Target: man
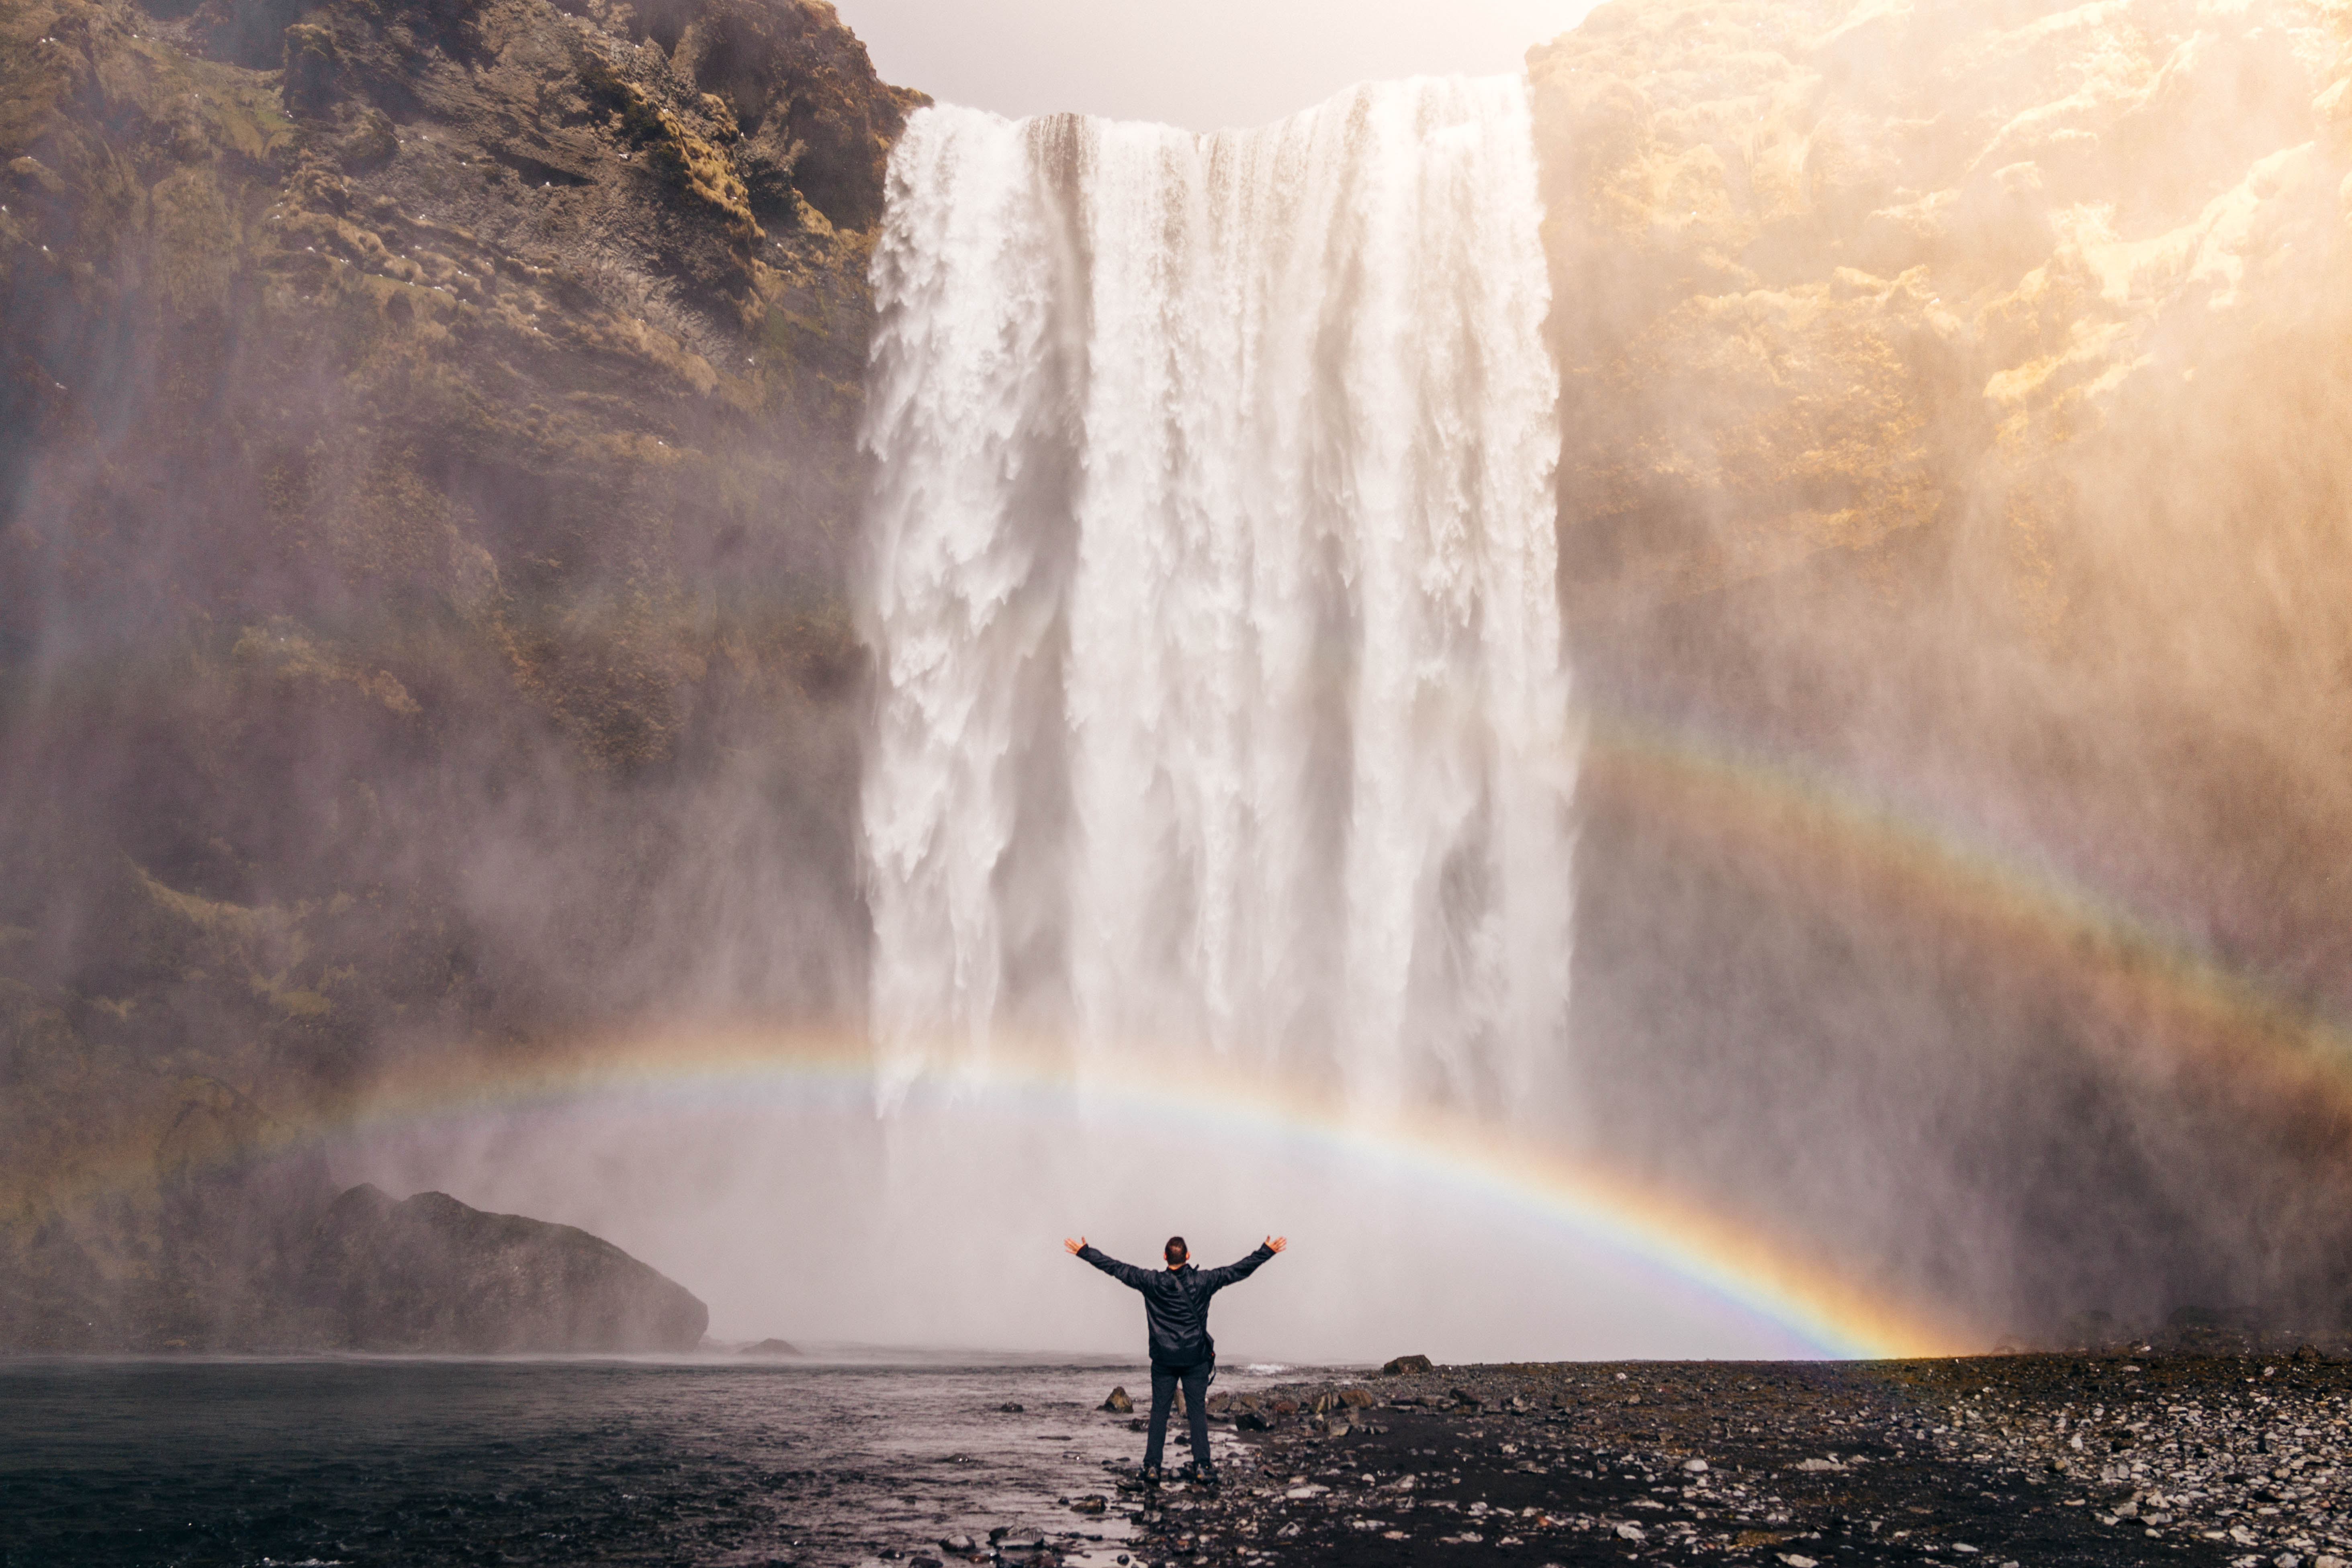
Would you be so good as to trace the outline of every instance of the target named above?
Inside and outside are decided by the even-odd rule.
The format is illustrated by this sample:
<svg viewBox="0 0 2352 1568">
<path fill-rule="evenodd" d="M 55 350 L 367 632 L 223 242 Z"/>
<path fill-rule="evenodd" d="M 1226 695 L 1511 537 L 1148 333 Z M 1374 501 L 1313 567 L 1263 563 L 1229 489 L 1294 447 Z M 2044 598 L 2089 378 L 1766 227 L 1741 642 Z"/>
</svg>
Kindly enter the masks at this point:
<svg viewBox="0 0 2352 1568">
<path fill-rule="evenodd" d="M 1150 1271 L 1114 1260 L 1081 1238 L 1065 1240 L 1066 1250 L 1141 1293 L 1145 1297 L 1151 1367 L 1152 1404 L 1144 1464 L 1144 1479 L 1149 1485 L 1159 1482 L 1167 1420 L 1178 1384 L 1184 1389 L 1196 1479 L 1213 1488 L 1217 1481 L 1208 1444 L 1205 1400 L 1214 1362 L 1214 1345 L 1205 1325 L 1210 1300 L 1216 1291 L 1244 1278 L 1286 1247 L 1286 1237 L 1269 1237 L 1244 1260 L 1206 1272 L 1190 1265 L 1188 1248 L 1182 1237 L 1171 1237 L 1164 1247 L 1165 1270 Z"/>
</svg>

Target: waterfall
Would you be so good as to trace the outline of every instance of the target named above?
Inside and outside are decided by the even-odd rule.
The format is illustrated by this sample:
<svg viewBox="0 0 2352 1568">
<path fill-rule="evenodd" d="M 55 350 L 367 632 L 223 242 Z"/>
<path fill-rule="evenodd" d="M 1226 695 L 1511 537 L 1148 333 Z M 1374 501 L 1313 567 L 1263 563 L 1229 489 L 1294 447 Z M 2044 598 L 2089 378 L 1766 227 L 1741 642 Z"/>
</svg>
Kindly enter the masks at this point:
<svg viewBox="0 0 2352 1568">
<path fill-rule="evenodd" d="M 1510 78 L 1372 84 L 1267 129 L 1208 135 L 1064 116 L 1018 122 L 948 106 L 918 112 L 895 153 L 873 271 L 878 310 L 866 438 L 877 468 L 860 613 L 880 687 L 862 797 L 874 943 L 870 1019 L 886 1089 L 979 1060 L 1009 1037 L 1061 1042 L 1079 1064 L 1129 1049 L 1213 1053 L 1232 1067 L 1307 1077 L 1360 1106 L 1519 1106 L 1563 1046 L 1570 935 L 1569 797 L 1576 767 L 1556 588 L 1557 374 L 1541 336 L 1549 300 L 1525 85 Z"/>
</svg>

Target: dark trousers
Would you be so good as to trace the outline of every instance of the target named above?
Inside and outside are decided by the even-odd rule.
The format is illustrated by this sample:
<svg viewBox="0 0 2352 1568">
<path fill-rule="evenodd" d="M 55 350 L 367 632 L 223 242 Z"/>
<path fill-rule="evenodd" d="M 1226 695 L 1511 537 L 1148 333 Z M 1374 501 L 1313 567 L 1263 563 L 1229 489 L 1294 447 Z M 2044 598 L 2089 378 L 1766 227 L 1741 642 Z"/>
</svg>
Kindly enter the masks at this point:
<svg viewBox="0 0 2352 1568">
<path fill-rule="evenodd" d="M 1197 1473 L 1204 1478 L 1213 1473 L 1208 1440 L 1206 1398 L 1213 1361 L 1203 1361 L 1186 1367 L 1171 1367 L 1154 1362 L 1151 1367 L 1152 1404 L 1144 1464 L 1148 1470 L 1160 1468 L 1168 1419 L 1180 1379 L 1185 1394 L 1190 1436 Z"/>
</svg>

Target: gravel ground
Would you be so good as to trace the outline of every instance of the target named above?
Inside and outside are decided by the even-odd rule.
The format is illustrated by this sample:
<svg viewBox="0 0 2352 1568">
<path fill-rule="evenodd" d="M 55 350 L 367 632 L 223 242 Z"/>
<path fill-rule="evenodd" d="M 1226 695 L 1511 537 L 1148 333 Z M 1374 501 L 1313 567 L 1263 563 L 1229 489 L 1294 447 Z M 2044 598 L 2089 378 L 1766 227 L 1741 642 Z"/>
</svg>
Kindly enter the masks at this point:
<svg viewBox="0 0 2352 1568">
<path fill-rule="evenodd" d="M 2352 1468 L 2346 1466 L 2352 1367 L 2306 1350 L 2293 1355 L 2100 1352 L 1860 1363 L 1657 1363 L 1466 1366 L 1293 1384 L 1211 1404 L 1241 1439 L 1220 1496 L 1177 1485 L 1148 1493 L 1129 1468 L 1106 1475 L 1107 1508 L 1128 1521 L 1132 1563 L 1401 1564 L 1738 1561 L 1797 1568 L 1839 1563 L 1936 1561 L 1979 1565 L 2150 1563 L 2344 1568 L 2352 1555 Z"/>
</svg>

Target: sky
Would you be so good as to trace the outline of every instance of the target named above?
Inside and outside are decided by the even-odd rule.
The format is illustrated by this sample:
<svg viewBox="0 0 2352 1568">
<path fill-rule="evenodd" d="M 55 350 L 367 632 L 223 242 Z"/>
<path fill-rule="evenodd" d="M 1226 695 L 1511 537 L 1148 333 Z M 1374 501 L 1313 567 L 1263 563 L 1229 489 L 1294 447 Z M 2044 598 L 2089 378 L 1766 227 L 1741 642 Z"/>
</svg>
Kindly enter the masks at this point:
<svg viewBox="0 0 2352 1568">
<path fill-rule="evenodd" d="M 1426 74 L 1495 74 L 1520 69 L 1527 48 L 1574 27 L 1596 0 L 835 0 L 841 17 L 865 40 L 884 79 L 926 91 L 936 99 L 1020 116 L 1068 110 L 1120 119 L 1160 121 L 1195 130 L 1262 124 L 1310 106 L 1355 81 Z"/>
</svg>

